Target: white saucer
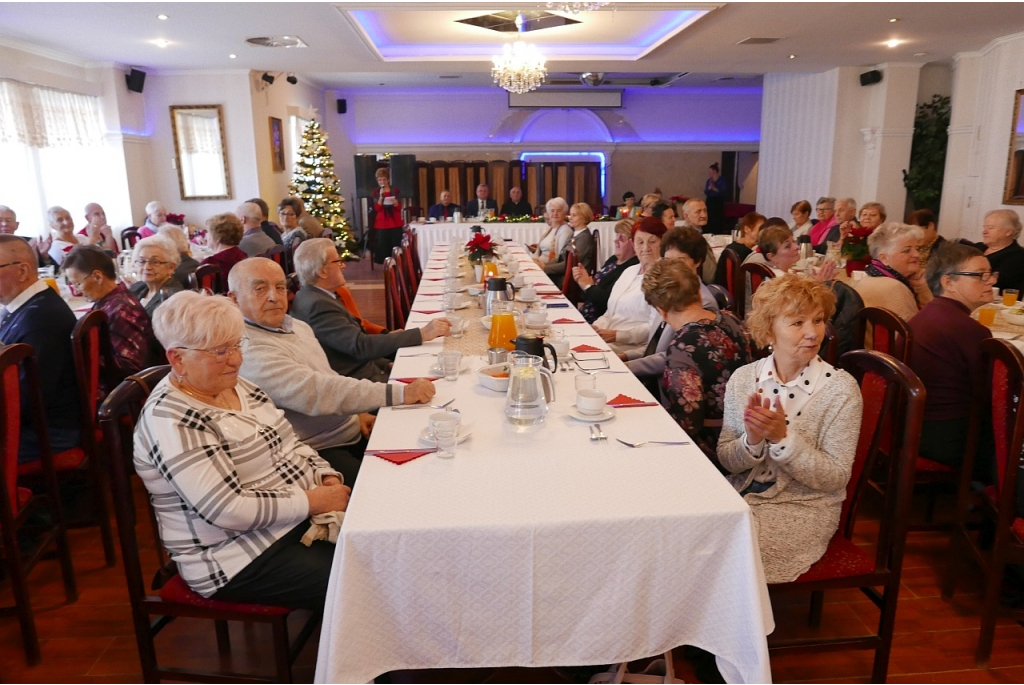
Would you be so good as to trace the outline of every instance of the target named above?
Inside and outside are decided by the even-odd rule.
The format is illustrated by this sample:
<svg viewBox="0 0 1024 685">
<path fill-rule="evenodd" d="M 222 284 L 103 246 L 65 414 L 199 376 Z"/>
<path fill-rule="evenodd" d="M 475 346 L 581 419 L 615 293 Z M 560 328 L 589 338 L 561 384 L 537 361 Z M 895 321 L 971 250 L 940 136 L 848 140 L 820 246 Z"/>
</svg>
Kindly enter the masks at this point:
<svg viewBox="0 0 1024 685">
<path fill-rule="evenodd" d="M 613 407 L 606 407 L 605 411 L 599 414 L 589 415 L 580 413 L 576 406 L 572 405 L 569 409 L 569 416 L 580 421 L 593 423 L 613 419 L 617 413 Z"/>
<path fill-rule="evenodd" d="M 467 308 L 471 306 L 471 302 L 467 301 L 464 301 L 458 305 L 453 308 L 456 310 L 462 310 Z"/>
<path fill-rule="evenodd" d="M 521 296 L 517 296 L 517 301 L 524 303 L 532 303 L 537 302 L 540 298 L 536 295 L 532 298 L 528 299 Z"/>
<path fill-rule="evenodd" d="M 429 375 L 438 377 L 438 379 L 443 379 L 444 375 L 438 364 L 436 363 L 430 367 L 427 372 Z M 469 368 L 471 359 L 465 356 L 460 363 L 459 374 L 461 374 Z"/>
<path fill-rule="evenodd" d="M 550 327 L 550 321 L 546 321 L 542 324 L 536 324 L 526 323 L 526 328 L 536 330 L 540 330 L 545 329 Z"/>
<path fill-rule="evenodd" d="M 436 447 L 436 442 L 433 436 L 429 435 L 429 426 L 420 432 L 418 439 L 421 443 L 432 447 Z M 460 444 L 466 440 L 472 433 L 472 426 L 466 425 L 461 425 L 457 440 L 457 444 Z"/>
</svg>

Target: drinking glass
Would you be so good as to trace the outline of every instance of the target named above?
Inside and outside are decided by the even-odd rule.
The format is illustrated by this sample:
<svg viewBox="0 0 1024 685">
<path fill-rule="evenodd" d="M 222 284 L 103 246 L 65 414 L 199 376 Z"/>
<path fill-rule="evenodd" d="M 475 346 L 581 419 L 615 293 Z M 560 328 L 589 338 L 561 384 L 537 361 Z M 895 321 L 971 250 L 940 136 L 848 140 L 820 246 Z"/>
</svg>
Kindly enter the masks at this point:
<svg viewBox="0 0 1024 685">
<path fill-rule="evenodd" d="M 575 375 L 575 388 L 578 394 L 579 390 L 596 389 L 597 383 L 596 375 L 582 372 L 577 372 Z"/>
<path fill-rule="evenodd" d="M 1004 306 L 1009 307 L 1015 306 L 1018 300 L 1019 290 L 1006 288 L 1002 292 L 1002 301 Z"/>
<path fill-rule="evenodd" d="M 445 350 L 438 354 L 438 362 L 446 381 L 455 381 L 459 374 L 462 357 L 462 352 L 455 350 Z"/>
<path fill-rule="evenodd" d="M 451 330 L 450 334 L 452 338 L 461 338 L 464 334 L 466 322 L 461 316 L 451 315 L 447 317 L 451 326 Z"/>
<path fill-rule="evenodd" d="M 460 429 L 460 415 L 453 412 L 440 412 L 431 415 L 429 419 L 429 430 L 435 441 L 437 448 L 437 456 L 441 458 L 450 458 L 454 457 Z"/>
<path fill-rule="evenodd" d="M 445 292 L 442 298 L 443 308 L 447 314 L 455 311 L 461 303 L 462 298 L 460 293 L 456 292 Z"/>
<path fill-rule="evenodd" d="M 446 276 L 445 281 L 445 293 L 454 293 L 458 292 L 459 288 L 459 278 L 456 276 Z"/>
<path fill-rule="evenodd" d="M 990 307 L 983 307 L 978 310 L 978 322 L 987 327 L 991 327 L 994 323 L 996 310 Z"/>
</svg>

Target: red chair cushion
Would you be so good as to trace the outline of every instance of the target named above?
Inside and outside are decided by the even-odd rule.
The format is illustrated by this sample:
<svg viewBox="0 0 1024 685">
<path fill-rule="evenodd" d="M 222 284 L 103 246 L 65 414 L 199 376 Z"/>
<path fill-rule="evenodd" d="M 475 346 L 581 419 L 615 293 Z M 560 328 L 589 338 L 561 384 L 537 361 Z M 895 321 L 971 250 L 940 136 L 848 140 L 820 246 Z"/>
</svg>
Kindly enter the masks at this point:
<svg viewBox="0 0 1024 685">
<path fill-rule="evenodd" d="M 875 569 L 874 559 L 837 532 L 832 538 L 824 555 L 806 572 L 793 582 L 809 582 L 857 576 L 872 573 Z"/>
<path fill-rule="evenodd" d="M 74 470 L 80 467 L 86 460 L 86 455 L 84 451 L 79 448 L 73 448 L 56 454 L 52 457 L 54 468 L 57 472 Z M 18 476 L 29 476 L 41 474 L 41 460 L 34 460 L 18 465 Z"/>
<path fill-rule="evenodd" d="M 33 492 L 27 488 L 17 487 L 17 506 L 19 511 L 26 506 L 33 497 Z"/>
<path fill-rule="evenodd" d="M 919 472 L 946 473 L 954 474 L 954 469 L 948 466 L 932 460 L 918 456 L 916 460 L 916 471 Z"/>
<path fill-rule="evenodd" d="M 288 614 L 293 610 L 283 607 L 222 601 L 202 597 L 190 589 L 180 575 L 176 575 L 159 590 L 159 597 L 166 602 L 193 606 L 218 611 L 246 613 L 256 615 L 283 615 Z"/>
<path fill-rule="evenodd" d="M 1019 540 L 1024 541 L 1024 518 L 1017 517 L 1014 521 L 1011 527 L 1012 530 Z"/>
</svg>

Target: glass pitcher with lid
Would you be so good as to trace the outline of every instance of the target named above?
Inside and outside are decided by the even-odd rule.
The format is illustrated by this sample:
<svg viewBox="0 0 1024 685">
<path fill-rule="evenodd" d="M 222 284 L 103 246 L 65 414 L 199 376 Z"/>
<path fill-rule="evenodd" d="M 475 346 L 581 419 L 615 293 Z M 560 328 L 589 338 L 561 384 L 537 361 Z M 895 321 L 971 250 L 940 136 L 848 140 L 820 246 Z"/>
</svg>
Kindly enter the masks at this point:
<svg viewBox="0 0 1024 685">
<path fill-rule="evenodd" d="M 511 423 L 520 426 L 538 425 L 544 421 L 548 409 L 547 404 L 555 399 L 554 383 L 552 374 L 544 365 L 544 361 L 541 357 L 514 351 L 510 356 L 511 365 L 509 375 L 510 379 L 506 397 L 505 414 Z"/>
</svg>

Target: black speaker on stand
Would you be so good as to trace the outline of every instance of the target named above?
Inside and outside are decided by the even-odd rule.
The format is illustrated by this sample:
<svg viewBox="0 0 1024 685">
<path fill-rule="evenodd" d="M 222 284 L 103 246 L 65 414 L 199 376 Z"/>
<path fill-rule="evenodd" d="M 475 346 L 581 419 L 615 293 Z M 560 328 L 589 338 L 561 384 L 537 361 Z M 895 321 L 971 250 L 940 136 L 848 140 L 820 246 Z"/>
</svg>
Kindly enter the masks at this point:
<svg viewBox="0 0 1024 685">
<path fill-rule="evenodd" d="M 390 159 L 390 175 L 391 183 L 399 189 L 401 199 L 411 203 L 417 195 L 416 170 L 416 155 L 407 154 L 405 155 L 392 155 Z"/>
<path fill-rule="evenodd" d="M 376 155 L 354 155 L 354 166 L 356 185 L 356 196 L 362 198 L 370 198 L 378 187 L 375 176 L 378 166 Z"/>
</svg>

